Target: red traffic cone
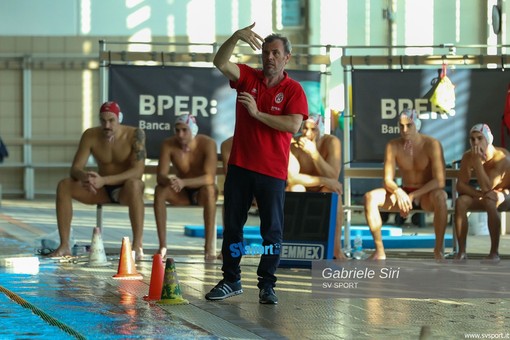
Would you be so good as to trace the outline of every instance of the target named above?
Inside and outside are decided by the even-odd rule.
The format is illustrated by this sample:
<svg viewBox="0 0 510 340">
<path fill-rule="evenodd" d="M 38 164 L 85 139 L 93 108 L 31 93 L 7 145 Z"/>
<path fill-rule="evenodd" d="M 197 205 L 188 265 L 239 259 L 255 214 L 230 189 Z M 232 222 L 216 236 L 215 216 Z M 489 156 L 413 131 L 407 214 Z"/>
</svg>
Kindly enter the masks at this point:
<svg viewBox="0 0 510 340">
<path fill-rule="evenodd" d="M 105 266 L 111 264 L 107 260 L 103 242 L 100 228 L 95 227 L 93 231 L 88 266 Z"/>
<path fill-rule="evenodd" d="M 176 273 L 174 260 L 171 258 L 167 258 L 166 262 L 164 280 L 163 286 L 161 294 L 161 298 L 157 303 L 166 304 L 189 304 L 189 301 L 183 298 L 179 282 Z"/>
<path fill-rule="evenodd" d="M 118 270 L 117 274 L 113 276 L 114 279 L 127 280 L 142 280 L 143 276 L 137 272 L 135 267 L 135 263 L 132 252 L 129 237 L 123 237 L 120 257 L 119 262 Z"/>
<path fill-rule="evenodd" d="M 153 256 L 153 260 L 152 269 L 150 283 L 149 291 L 149 295 L 143 297 L 144 300 L 149 301 L 157 301 L 161 299 L 165 270 L 161 254 L 156 254 Z"/>
</svg>

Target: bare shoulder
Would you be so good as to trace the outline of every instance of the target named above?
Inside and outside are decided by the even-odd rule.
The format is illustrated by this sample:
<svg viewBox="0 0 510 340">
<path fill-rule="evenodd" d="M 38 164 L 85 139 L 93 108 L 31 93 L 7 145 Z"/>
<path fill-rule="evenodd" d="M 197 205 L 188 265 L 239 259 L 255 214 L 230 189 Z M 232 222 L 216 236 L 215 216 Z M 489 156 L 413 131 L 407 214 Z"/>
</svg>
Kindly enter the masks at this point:
<svg viewBox="0 0 510 340">
<path fill-rule="evenodd" d="M 396 148 L 401 145 L 403 145 L 403 139 L 400 137 L 396 137 L 398 138 L 394 138 L 388 141 L 386 145 L 387 147 Z"/>
<path fill-rule="evenodd" d="M 123 125 L 123 127 L 128 134 L 137 138 L 141 138 L 145 139 L 145 132 L 143 129 L 136 127 Z"/>
<path fill-rule="evenodd" d="M 422 135 L 422 136 L 424 139 L 425 143 L 431 146 L 441 146 L 441 144 L 439 140 L 435 138 L 428 135 Z"/>
<path fill-rule="evenodd" d="M 176 140 L 175 136 L 171 136 L 171 137 L 166 138 L 162 141 L 161 146 L 161 147 L 170 148 L 176 145 Z"/>
<path fill-rule="evenodd" d="M 435 154 L 439 155 L 442 151 L 442 145 L 439 140 L 430 136 L 426 135 L 422 135 L 424 139 L 424 151 L 428 153 Z"/>
<path fill-rule="evenodd" d="M 102 128 L 100 127 L 93 127 L 86 129 L 82 134 L 82 138 L 84 138 L 91 139 L 101 135 L 101 132 Z"/>
<path fill-rule="evenodd" d="M 321 139 L 322 139 L 324 143 L 329 144 L 339 143 L 340 141 L 340 140 L 337 136 L 329 134 L 325 134 Z"/>
<path fill-rule="evenodd" d="M 197 143 L 198 149 L 213 153 L 211 152 L 213 152 L 214 149 L 214 153 L 217 154 L 217 148 L 216 141 L 212 138 L 209 136 L 201 134 L 195 135 L 195 139 Z"/>
<path fill-rule="evenodd" d="M 504 166 L 506 168 L 510 167 L 510 153 L 507 149 L 500 147 L 495 147 L 497 154 L 496 156 L 499 160 Z"/>
<path fill-rule="evenodd" d="M 233 141 L 233 137 L 232 136 L 228 138 L 221 143 L 221 147 L 224 148 L 231 148 L 232 146 Z"/>
<path fill-rule="evenodd" d="M 499 147 L 495 147 L 495 148 L 502 156 L 506 157 L 510 157 L 510 152 L 505 148 Z"/>
<path fill-rule="evenodd" d="M 80 142 L 80 143 L 85 144 L 95 144 L 95 143 L 100 141 L 103 135 L 102 134 L 102 128 L 100 127 L 93 127 L 86 129 L 82 134 Z"/>
<path fill-rule="evenodd" d="M 209 144 L 212 143 L 216 144 L 215 140 L 209 136 L 202 134 L 197 134 L 194 138 L 201 143 L 205 143 Z"/>
<path fill-rule="evenodd" d="M 319 140 L 318 144 L 318 148 L 322 150 L 327 149 L 332 150 L 340 149 L 341 147 L 341 142 L 339 138 L 333 135 L 327 134 L 323 136 Z"/>
<path fill-rule="evenodd" d="M 119 139 L 124 141 L 127 143 L 133 143 L 133 141 L 137 142 L 138 143 L 145 143 L 145 133 L 143 129 L 136 127 L 125 125 L 120 125 L 119 128 L 120 134 L 118 135 Z M 97 130 L 97 135 L 100 136 L 101 134 L 101 129 L 100 126 L 98 132 Z"/>
</svg>

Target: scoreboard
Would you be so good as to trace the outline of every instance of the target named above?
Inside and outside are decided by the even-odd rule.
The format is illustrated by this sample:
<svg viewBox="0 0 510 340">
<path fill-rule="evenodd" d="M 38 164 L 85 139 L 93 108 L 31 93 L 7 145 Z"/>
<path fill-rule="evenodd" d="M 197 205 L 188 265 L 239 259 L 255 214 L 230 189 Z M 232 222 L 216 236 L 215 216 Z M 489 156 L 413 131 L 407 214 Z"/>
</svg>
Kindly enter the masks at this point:
<svg viewBox="0 0 510 340">
<path fill-rule="evenodd" d="M 311 267 L 312 261 L 329 260 L 333 258 L 333 253 L 337 211 L 338 194 L 334 193 L 290 192 L 286 192 L 284 211 L 284 223 L 283 242 L 281 246 L 280 257 L 280 267 Z"/>
</svg>

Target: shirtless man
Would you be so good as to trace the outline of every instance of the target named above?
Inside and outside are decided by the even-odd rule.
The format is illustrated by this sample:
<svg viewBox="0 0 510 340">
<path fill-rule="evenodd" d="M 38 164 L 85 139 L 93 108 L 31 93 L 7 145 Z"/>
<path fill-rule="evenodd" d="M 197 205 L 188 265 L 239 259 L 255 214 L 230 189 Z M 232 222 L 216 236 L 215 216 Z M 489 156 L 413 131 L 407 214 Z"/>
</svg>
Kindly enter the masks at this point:
<svg viewBox="0 0 510 340">
<path fill-rule="evenodd" d="M 135 252 L 137 260 L 143 256 L 142 240 L 144 219 L 144 204 L 143 199 L 144 183 L 141 179 L 144 171 L 146 152 L 144 131 L 134 127 L 121 125 L 122 114 L 117 103 L 109 101 L 103 104 L 100 109 L 99 117 L 101 126 L 90 128 L 83 133 L 70 170 L 70 177 L 60 181 L 57 188 L 56 207 L 57 220 L 60 239 L 60 246 L 47 256 L 54 257 L 72 255 L 69 242 L 72 216 L 72 200 L 74 199 L 85 204 L 94 204 L 117 203 L 128 206 L 133 235 L 132 248 Z M 98 172 L 84 170 L 88 159 L 92 154 L 97 164 Z"/>
<path fill-rule="evenodd" d="M 386 259 L 386 255 L 384 249 L 381 232 L 382 223 L 379 208 L 388 209 L 394 211 L 399 211 L 402 217 L 407 217 L 413 207 L 420 207 L 424 210 L 434 212 L 435 245 L 434 256 L 436 260 L 443 259 L 444 237 L 447 221 L 447 207 L 446 203 L 447 195 L 443 189 L 445 185 L 445 168 L 443 152 L 440 142 L 429 136 L 418 133 L 421 123 L 415 110 L 406 109 L 399 116 L 400 137 L 390 140 L 386 146 L 384 165 L 384 187 L 373 190 L 365 194 L 365 216 L 373 237 L 376 249 L 370 258 L 376 260 Z M 397 166 L 402 178 L 402 187 L 399 187 L 395 181 L 395 176 Z"/>
<path fill-rule="evenodd" d="M 223 169 L 224 175 L 226 175 L 228 171 L 228 162 L 230 155 L 232 147 L 233 139 L 233 137 L 229 137 L 221 143 L 220 148 L 220 153 L 221 151 Z"/>
<path fill-rule="evenodd" d="M 310 114 L 308 119 L 303 123 L 302 130 L 302 136 L 297 139 L 293 139 L 291 143 L 287 187 L 287 191 L 300 192 L 336 192 L 339 196 L 337 208 L 337 215 L 334 248 L 334 257 L 337 259 L 346 259 L 341 248 L 341 230 L 343 223 L 343 211 L 341 195 L 343 190 L 342 185 L 338 180 L 341 170 L 341 142 L 336 136 L 324 134 L 324 126 L 323 117 L 318 114 Z"/>
<path fill-rule="evenodd" d="M 506 149 L 492 146 L 493 136 L 487 124 L 475 124 L 470 131 L 470 141 L 471 149 L 465 152 L 462 158 L 457 185 L 458 197 L 455 204 L 455 223 L 459 249 L 455 259 L 467 259 L 466 250 L 466 242 L 468 227 L 467 210 L 476 209 L 487 211 L 488 225 L 491 241 L 491 247 L 487 260 L 499 261 L 499 244 L 501 228 L 501 221 L 497 209 L 502 204 L 508 204 L 510 200 L 509 190 L 510 186 L 510 176 L 506 176 L 507 171 L 510 171 L 510 154 Z M 474 176 L 477 181 L 477 187 L 470 186 L 469 180 Z"/>
<path fill-rule="evenodd" d="M 162 142 L 157 172 L 157 185 L 155 189 L 154 208 L 159 241 L 159 248 L 158 253 L 165 257 L 167 252 L 166 231 L 166 223 L 167 219 L 166 202 L 179 206 L 190 205 L 204 206 L 205 248 L 205 260 L 216 259 L 216 232 L 215 227 L 217 192 L 215 181 L 217 161 L 217 152 L 215 140 L 205 135 L 197 134 L 198 130 L 195 117 L 188 115 L 180 115 L 174 123 L 175 135 Z M 177 175 L 169 175 L 170 163 L 175 169 Z"/>
</svg>

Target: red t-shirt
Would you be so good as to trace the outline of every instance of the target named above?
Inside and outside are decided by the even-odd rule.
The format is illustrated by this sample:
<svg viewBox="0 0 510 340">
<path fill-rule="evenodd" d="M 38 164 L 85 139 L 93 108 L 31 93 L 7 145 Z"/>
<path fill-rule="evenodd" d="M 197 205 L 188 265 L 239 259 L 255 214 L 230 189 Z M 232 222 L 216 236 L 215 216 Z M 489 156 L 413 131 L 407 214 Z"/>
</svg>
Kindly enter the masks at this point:
<svg viewBox="0 0 510 340">
<path fill-rule="evenodd" d="M 272 128 L 250 116 L 247 110 L 240 102 L 236 101 L 236 122 L 232 148 L 229 163 L 258 173 L 285 180 L 287 179 L 290 144 L 292 134 L 288 132 L 283 132 Z M 285 71 L 284 79 L 276 86 L 269 88 L 264 84 L 264 76 L 262 70 L 257 70 L 243 64 L 238 64 L 240 71 L 240 79 L 236 82 L 230 82 L 230 86 L 240 92 L 248 92 L 255 98 L 259 111 L 274 115 L 302 114 L 305 121 L 308 117 L 308 107 L 305 92 L 298 82 L 288 77 Z"/>
</svg>

